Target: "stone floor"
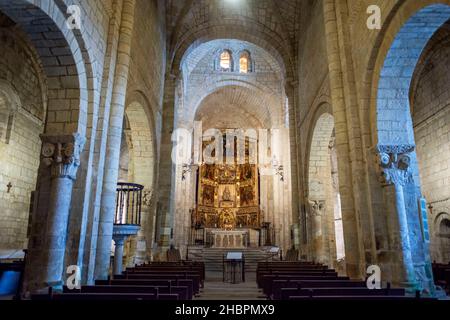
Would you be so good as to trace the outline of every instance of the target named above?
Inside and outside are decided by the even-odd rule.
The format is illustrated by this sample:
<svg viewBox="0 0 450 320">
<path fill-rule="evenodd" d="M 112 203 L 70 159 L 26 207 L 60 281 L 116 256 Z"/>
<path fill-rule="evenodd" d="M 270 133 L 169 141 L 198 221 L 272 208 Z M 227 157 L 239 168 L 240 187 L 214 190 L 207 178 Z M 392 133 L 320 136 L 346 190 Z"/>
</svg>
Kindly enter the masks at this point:
<svg viewBox="0 0 450 320">
<path fill-rule="evenodd" d="M 236 283 L 238 284 L 224 283 L 223 280 L 222 273 L 216 272 L 207 272 L 204 287 L 201 291 L 199 296 L 194 299 L 197 300 L 266 300 L 260 289 L 258 289 L 256 282 L 256 274 L 250 273 L 246 273 L 246 282 Z"/>
</svg>

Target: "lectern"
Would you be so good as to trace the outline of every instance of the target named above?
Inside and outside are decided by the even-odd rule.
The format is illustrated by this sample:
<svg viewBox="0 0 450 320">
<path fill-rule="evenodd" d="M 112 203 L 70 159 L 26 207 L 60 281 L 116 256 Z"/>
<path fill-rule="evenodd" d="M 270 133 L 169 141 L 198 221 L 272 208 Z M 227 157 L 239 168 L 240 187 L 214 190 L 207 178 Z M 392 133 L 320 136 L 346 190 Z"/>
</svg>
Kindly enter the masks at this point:
<svg viewBox="0 0 450 320">
<path fill-rule="evenodd" d="M 223 282 L 226 282 L 234 284 L 242 282 L 245 282 L 245 259 L 242 252 L 229 252 L 226 254 L 224 254 L 223 261 Z"/>
</svg>

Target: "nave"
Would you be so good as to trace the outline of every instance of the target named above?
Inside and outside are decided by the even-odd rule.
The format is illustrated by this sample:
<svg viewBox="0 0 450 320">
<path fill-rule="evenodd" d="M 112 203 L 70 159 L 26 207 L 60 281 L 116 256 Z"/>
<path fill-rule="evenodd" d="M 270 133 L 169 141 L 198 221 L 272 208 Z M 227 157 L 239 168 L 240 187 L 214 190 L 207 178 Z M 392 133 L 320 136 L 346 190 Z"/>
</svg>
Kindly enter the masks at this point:
<svg viewBox="0 0 450 320">
<path fill-rule="evenodd" d="M 32 300 L 43 301 L 53 300 L 58 301 L 146 301 L 163 300 L 167 301 L 238 300 L 254 301 L 259 300 L 289 300 L 304 301 L 317 300 L 403 301 L 414 299 L 424 301 L 436 300 L 428 294 L 424 295 L 419 291 L 413 292 L 394 287 L 388 282 L 382 282 L 377 278 L 362 281 L 345 276 L 322 264 L 292 259 L 294 250 L 289 253 L 284 261 L 282 255 L 266 253 L 265 257 L 260 253 L 245 263 L 245 255 L 242 256 L 243 261 L 229 260 L 227 251 L 219 250 L 215 255 L 222 255 L 222 261 L 209 259 L 205 261 L 178 260 L 179 255 L 174 248 L 168 255 L 168 259 L 174 262 L 156 262 L 128 268 L 119 274 L 114 275 L 105 280 L 97 280 L 93 286 L 78 286 L 75 282 L 63 287 L 62 293 L 51 290 L 27 297 Z M 448 290 L 449 286 L 450 265 L 436 264 L 433 269 L 437 283 Z M 0 265 L 2 272 L 20 271 L 20 263 Z M 20 294 L 10 298 L 21 299 Z M 445 294 L 439 297 L 446 300 Z"/>
<path fill-rule="evenodd" d="M 12 299 L 177 299 L 312 299 L 343 298 L 385 299 L 447 299 L 449 291 L 450 219 L 450 0 L 0 0 L 0 295 Z M 381 288 L 370 292 L 366 280 L 372 276 L 381 278 Z M 223 261 L 230 251 L 235 258 Z M 239 267 L 243 256 L 246 267 Z"/>
</svg>

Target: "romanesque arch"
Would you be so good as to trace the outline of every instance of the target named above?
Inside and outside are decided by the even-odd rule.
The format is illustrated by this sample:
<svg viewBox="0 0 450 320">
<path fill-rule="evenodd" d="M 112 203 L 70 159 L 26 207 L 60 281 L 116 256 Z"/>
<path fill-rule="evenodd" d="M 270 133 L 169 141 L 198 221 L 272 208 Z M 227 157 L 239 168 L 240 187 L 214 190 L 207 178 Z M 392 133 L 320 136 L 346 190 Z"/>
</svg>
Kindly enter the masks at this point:
<svg viewBox="0 0 450 320">
<path fill-rule="evenodd" d="M 36 99 L 42 99 L 43 106 L 41 119 L 45 124 L 41 138 L 42 142 L 41 159 L 34 202 L 31 232 L 33 236 L 29 242 L 29 265 L 36 263 L 38 266 L 27 272 L 27 286 L 31 288 L 39 286 L 44 282 L 52 283 L 60 281 L 62 273 L 72 192 L 86 139 L 89 115 L 95 114 L 93 74 L 90 63 L 90 57 L 85 49 L 84 40 L 80 32 L 69 29 L 66 24 L 65 5 L 58 5 L 52 1 L 43 6 L 40 2 L 20 0 L 16 1 L 0 1 L 0 11 L 9 18 L 1 19 L 6 23 L 5 27 L 10 29 L 30 47 L 29 51 L 37 67 L 42 69 L 39 81 L 42 89 L 41 96 Z M 80 189 L 78 194 L 80 198 L 85 194 Z M 90 171 L 84 167 L 83 173 Z M 40 141 L 36 145 L 40 148 Z"/>
<path fill-rule="evenodd" d="M 83 55 L 84 49 L 84 42 L 80 35 L 67 28 L 65 15 L 61 11 L 65 8 L 59 8 L 54 2 L 46 7 L 30 0 L 8 1 L 0 1 L 0 10 L 11 18 L 27 36 L 37 51 L 45 73 L 48 86 L 48 109 L 49 115 L 46 122 L 46 133 L 58 132 L 70 134 L 76 132 L 84 135 L 86 131 L 89 104 L 93 100 L 88 90 L 92 87 L 92 72 L 90 68 L 88 55 Z M 52 41 L 44 41 L 46 32 L 52 32 Z M 61 111 L 66 117 L 60 117 Z M 61 96 L 66 97 L 61 100 Z M 59 116 L 55 117 L 57 112 Z"/>
<path fill-rule="evenodd" d="M 259 46 L 263 48 L 277 60 L 282 69 L 282 73 L 286 75 L 286 78 L 292 78 L 294 73 L 292 63 L 292 61 L 285 44 L 279 43 L 275 35 L 267 35 L 268 30 L 258 30 L 254 33 L 246 32 L 242 21 L 235 21 L 237 22 L 228 25 L 216 26 L 208 28 L 199 27 L 198 30 L 190 30 L 188 34 L 186 34 L 179 38 L 179 42 L 173 52 L 173 59 L 172 64 L 174 72 L 178 72 L 183 61 L 183 58 L 189 55 L 202 44 L 218 39 L 228 39 L 230 34 L 233 34 L 233 39 L 249 42 Z"/>
<path fill-rule="evenodd" d="M 432 223 L 434 241 L 431 244 L 431 249 L 436 251 L 433 257 L 433 261 L 444 263 L 448 263 L 450 259 L 450 215 L 447 211 L 438 213 L 434 219 L 433 224 Z"/>
<path fill-rule="evenodd" d="M 391 272 L 397 276 L 402 274 L 411 287 L 429 288 L 432 281 L 427 232 L 421 228 L 426 224 L 427 213 L 419 208 L 419 201 L 422 197 L 415 149 L 416 149 L 410 106 L 409 92 L 414 71 L 425 46 L 438 28 L 450 18 L 450 6 L 443 4 L 433 4 L 410 2 L 399 8 L 397 13 L 393 14 L 380 35 L 381 40 L 374 50 L 378 50 L 374 64 L 371 105 L 372 135 L 380 167 L 384 176 L 382 194 L 387 203 L 385 208 L 388 231 L 387 237 L 391 246 L 400 248 L 401 257 L 391 256 L 392 261 L 396 261 Z M 387 32 L 393 35 L 393 40 L 389 37 L 382 37 Z M 377 241 L 382 238 L 377 235 Z"/>
<path fill-rule="evenodd" d="M 129 239 L 128 260 L 127 265 L 133 265 L 136 263 L 142 263 L 150 258 L 153 241 L 153 233 L 155 229 L 155 204 L 154 198 L 156 178 L 156 161 L 154 125 L 151 117 L 149 117 L 148 105 L 142 105 L 142 99 L 137 99 L 128 104 L 125 110 L 125 116 L 127 125 L 124 129 L 124 134 L 127 138 L 122 143 L 127 143 L 128 159 L 120 159 L 128 162 L 127 177 L 122 177 L 128 182 L 140 184 L 144 186 L 143 202 L 141 220 L 141 228 L 138 235 Z"/>
<path fill-rule="evenodd" d="M 341 203 L 339 189 L 338 166 L 338 160 L 335 145 L 335 138 L 334 134 L 335 128 L 333 115 L 330 112 L 330 107 L 326 105 L 322 105 L 317 111 L 312 123 L 309 141 L 309 149 L 307 155 L 307 179 L 308 183 L 307 196 L 308 203 L 307 230 L 309 246 L 309 253 L 314 260 L 333 266 L 343 272 L 343 260 L 345 256 L 345 251 L 342 216 L 341 209 Z M 348 238 L 353 235 L 347 234 Z"/>
</svg>

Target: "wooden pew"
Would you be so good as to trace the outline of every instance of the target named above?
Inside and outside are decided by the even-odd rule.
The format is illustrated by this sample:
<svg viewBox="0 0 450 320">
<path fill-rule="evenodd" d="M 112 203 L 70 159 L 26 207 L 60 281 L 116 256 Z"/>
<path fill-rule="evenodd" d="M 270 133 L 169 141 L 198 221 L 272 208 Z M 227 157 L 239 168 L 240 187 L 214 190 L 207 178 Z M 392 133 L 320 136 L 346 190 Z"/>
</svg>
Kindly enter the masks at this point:
<svg viewBox="0 0 450 320">
<path fill-rule="evenodd" d="M 274 300 L 281 300 L 281 289 L 284 288 L 344 288 L 348 287 L 357 288 L 366 288 L 366 283 L 363 281 L 341 280 L 306 280 L 302 281 L 294 280 L 274 280 L 272 283 L 272 287 L 268 297 Z"/>
<path fill-rule="evenodd" d="M 258 284 L 267 276 L 277 276 L 281 277 L 286 276 L 321 276 L 336 277 L 339 275 L 333 270 L 296 270 L 294 271 L 281 271 L 265 272 L 261 272 L 257 274 L 257 280 Z"/>
<path fill-rule="evenodd" d="M 124 294 L 133 293 L 137 293 L 154 294 L 157 296 L 161 294 L 177 294 L 179 299 L 177 300 L 192 300 L 192 296 L 188 287 L 180 286 L 123 286 L 101 285 L 94 286 L 82 286 L 81 289 L 75 289 L 71 290 L 64 286 L 63 292 L 66 293 L 120 293 Z"/>
<path fill-rule="evenodd" d="M 94 283 L 97 285 L 101 285 L 124 286 L 161 286 L 165 287 L 180 286 L 188 288 L 188 296 L 192 296 L 197 293 L 194 289 L 193 281 L 188 279 L 175 280 L 171 279 L 148 280 L 130 279 L 119 279 L 115 280 L 98 280 Z"/>
<path fill-rule="evenodd" d="M 31 300 L 36 300 L 40 301 L 45 300 L 68 301 L 119 301 L 142 300 L 158 300 L 158 296 L 154 294 L 136 293 L 126 293 L 128 294 L 120 293 L 63 293 L 61 294 L 33 295 Z"/>
<path fill-rule="evenodd" d="M 183 281 L 192 281 L 192 291 L 196 294 L 200 292 L 202 285 L 199 275 L 185 275 L 179 274 L 181 275 L 172 274 L 174 275 L 160 274 L 129 274 L 127 275 L 119 275 L 115 276 L 114 280 L 146 280 L 153 281 L 151 280 L 157 281 L 162 279 L 171 281 L 173 285 L 179 285 Z"/>
<path fill-rule="evenodd" d="M 405 296 L 405 290 L 401 288 L 391 288 L 389 284 L 387 288 L 376 290 L 367 289 L 365 281 L 352 281 L 347 277 L 339 276 L 335 270 L 320 264 L 297 262 L 263 262 L 258 264 L 257 273 L 257 279 L 258 285 L 269 299 L 280 300 L 378 300 L 412 299 L 409 297 Z"/>
<path fill-rule="evenodd" d="M 183 262 L 154 262 L 146 264 L 138 265 L 130 269 L 137 270 L 165 270 L 163 271 L 170 270 L 179 270 L 198 271 L 204 281 L 205 277 L 205 266 L 203 262 L 181 261 Z"/>
<path fill-rule="evenodd" d="M 391 288 L 381 289 L 377 290 L 377 289 L 372 290 L 367 288 L 353 288 L 348 288 L 281 288 L 281 300 L 288 300 L 292 296 L 300 297 L 302 296 L 306 297 L 331 296 L 335 297 L 336 296 L 405 296 L 405 290 L 397 288 L 393 289 Z"/>
<path fill-rule="evenodd" d="M 371 295 L 373 296 L 315 296 L 311 297 L 303 296 L 291 296 L 288 301 L 312 301 L 310 300 L 319 301 L 406 301 L 411 300 L 417 298 L 413 298 L 406 296 L 377 296 Z M 429 298 L 420 298 L 421 300 L 428 301 L 433 301 L 437 299 Z"/>
<path fill-rule="evenodd" d="M 286 280 L 290 281 L 299 280 L 349 280 L 349 278 L 348 277 L 336 276 L 319 276 L 297 275 L 286 275 L 282 276 L 272 275 L 267 275 L 263 277 L 260 288 L 262 288 L 264 294 L 269 297 L 272 293 L 272 285 L 274 280 Z"/>
</svg>

